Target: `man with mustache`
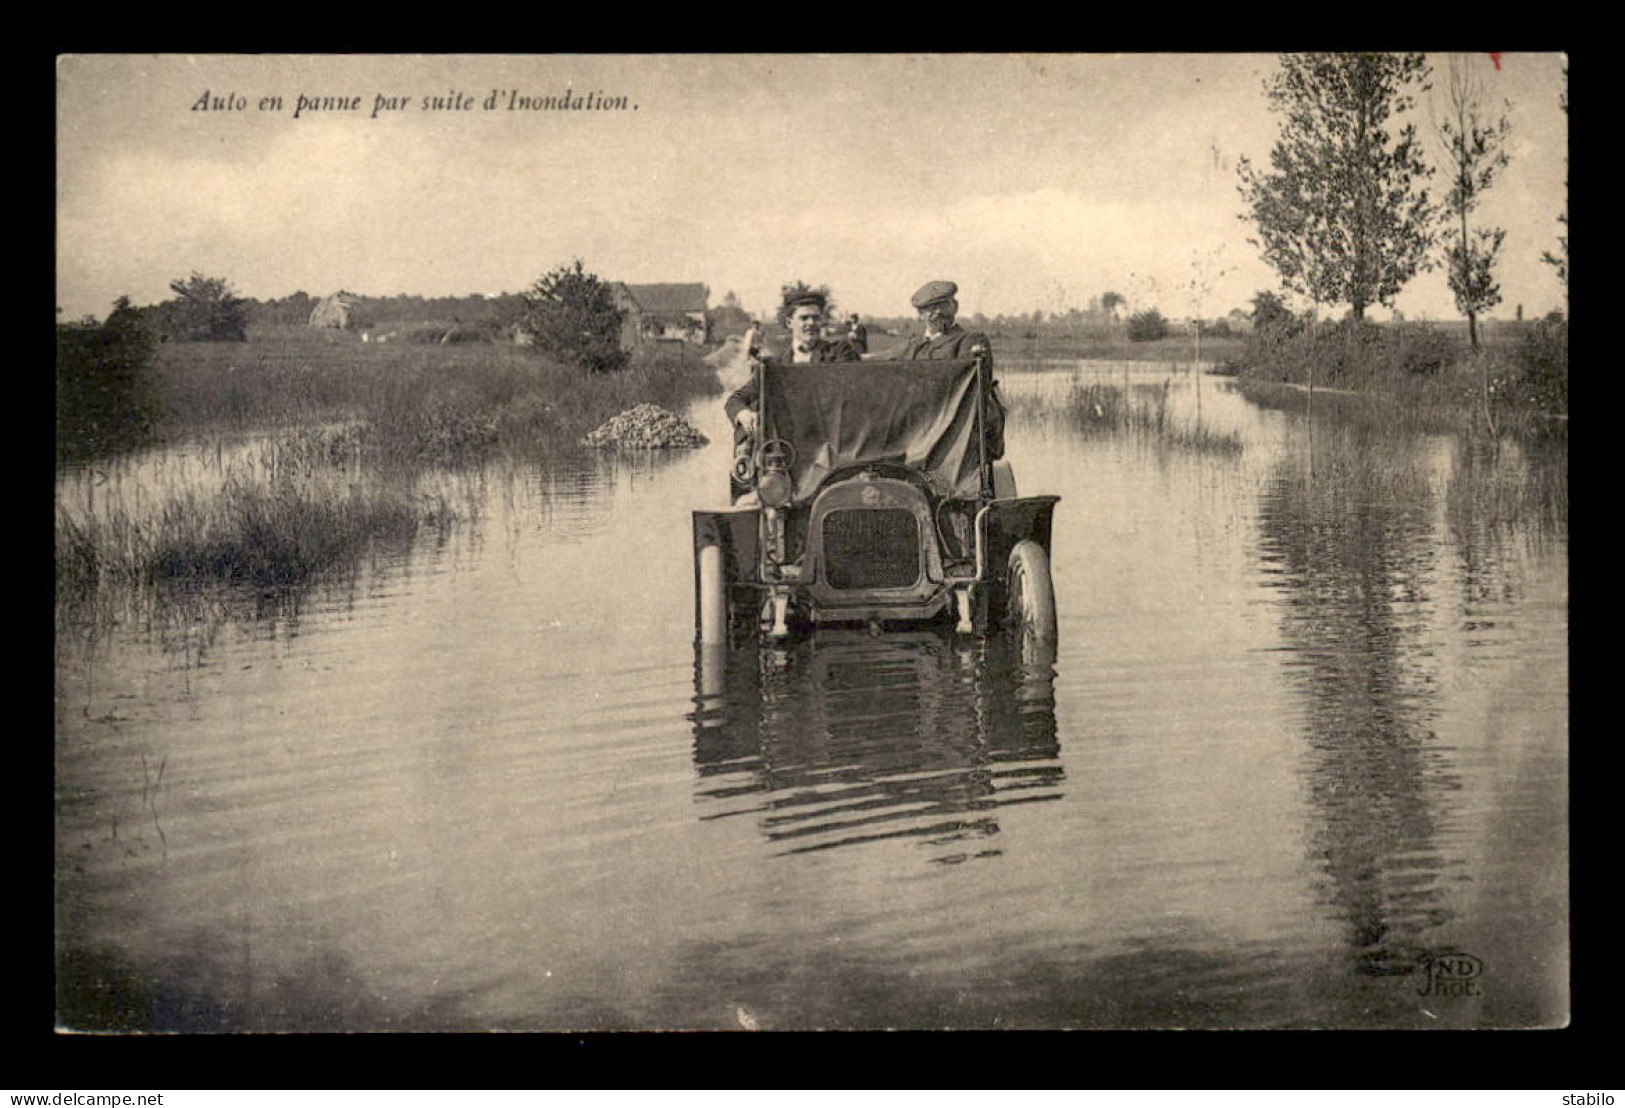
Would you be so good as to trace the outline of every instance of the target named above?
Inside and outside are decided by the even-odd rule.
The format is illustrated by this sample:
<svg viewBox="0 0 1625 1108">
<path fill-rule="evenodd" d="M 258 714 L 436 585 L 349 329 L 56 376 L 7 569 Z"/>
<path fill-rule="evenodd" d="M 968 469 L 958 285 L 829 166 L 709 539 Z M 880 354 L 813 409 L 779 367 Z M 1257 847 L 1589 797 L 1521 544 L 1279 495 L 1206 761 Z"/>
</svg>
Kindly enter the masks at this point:
<svg viewBox="0 0 1625 1108">
<path fill-rule="evenodd" d="M 966 330 L 956 322 L 958 310 L 957 286 L 953 281 L 935 280 L 923 285 L 910 300 L 923 326 L 923 334 L 883 356 L 889 360 L 932 360 L 986 357 L 989 369 L 989 390 L 983 407 L 989 456 L 995 460 L 1003 456 L 1005 409 L 995 381 L 991 379 L 992 361 L 991 345 L 986 335 Z"/>
</svg>

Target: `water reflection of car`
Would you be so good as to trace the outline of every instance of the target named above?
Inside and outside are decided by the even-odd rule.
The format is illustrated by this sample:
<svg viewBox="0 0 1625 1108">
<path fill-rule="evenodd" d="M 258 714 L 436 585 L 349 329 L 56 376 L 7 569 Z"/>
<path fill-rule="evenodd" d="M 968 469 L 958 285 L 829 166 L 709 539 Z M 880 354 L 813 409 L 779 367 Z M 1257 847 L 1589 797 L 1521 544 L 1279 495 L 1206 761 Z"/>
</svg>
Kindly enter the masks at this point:
<svg viewBox="0 0 1625 1108">
<path fill-rule="evenodd" d="M 950 863 L 998 852 L 999 809 L 1058 799 L 1064 780 L 1056 729 L 1053 667 L 1047 659 L 1023 660 L 1021 644 L 1001 635 L 978 641 L 938 631 L 899 631 L 876 638 L 856 629 L 821 629 L 760 651 L 734 651 L 719 668 L 697 665 L 694 758 L 707 819 L 744 815 L 757 819 L 766 838 L 786 853 L 796 854 L 891 840 L 919 843 L 933 861 Z"/>
<path fill-rule="evenodd" d="M 958 634 L 982 636 L 1005 629 L 1052 649 L 1056 636 L 1056 612 L 1049 557 L 1055 495 L 1018 497 L 1009 464 L 990 457 L 983 417 L 989 389 L 987 366 L 979 360 L 901 362 L 873 361 L 796 366 L 760 362 L 758 433 L 737 451 L 731 479 L 733 507 L 693 513 L 697 633 L 701 645 L 721 646 L 747 639 L 779 641 L 816 625 L 864 623 L 875 629 L 898 623 L 950 622 Z"/>
</svg>

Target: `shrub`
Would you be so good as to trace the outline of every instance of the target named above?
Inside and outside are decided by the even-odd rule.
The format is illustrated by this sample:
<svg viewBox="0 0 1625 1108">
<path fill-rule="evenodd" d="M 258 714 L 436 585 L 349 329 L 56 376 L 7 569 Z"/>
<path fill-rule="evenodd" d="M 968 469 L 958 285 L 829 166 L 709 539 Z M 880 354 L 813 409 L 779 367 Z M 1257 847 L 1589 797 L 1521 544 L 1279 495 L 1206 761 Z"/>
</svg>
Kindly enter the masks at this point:
<svg viewBox="0 0 1625 1108">
<path fill-rule="evenodd" d="M 172 280 L 170 287 L 178 296 L 164 305 L 164 313 L 169 336 L 180 341 L 245 341 L 248 318 L 248 302 L 236 296 L 225 278 L 210 278 L 194 271 L 186 281 Z"/>
<path fill-rule="evenodd" d="M 57 328 L 57 463 L 92 458 L 141 444 L 151 439 L 157 412 L 151 366 L 157 343 L 146 321 L 125 297 L 120 297 L 104 324 L 66 324 Z"/>
<path fill-rule="evenodd" d="M 1256 293 L 1251 302 L 1252 332 L 1247 337 L 1245 348 L 1238 358 L 1228 361 L 1224 367 L 1227 372 L 1236 373 L 1247 368 L 1255 378 L 1287 380 L 1293 376 L 1292 370 L 1307 354 L 1307 349 L 1298 352 L 1298 347 L 1307 345 L 1298 338 L 1305 330 L 1304 322 L 1289 309 L 1278 294 L 1266 290 Z"/>
<path fill-rule="evenodd" d="M 1410 375 L 1435 375 L 1462 357 L 1463 353 L 1460 342 L 1439 329 L 1412 323 L 1401 323 L 1392 326 L 1385 335 L 1382 344 L 1385 360 L 1400 372 Z"/>
<path fill-rule="evenodd" d="M 1539 322 L 1524 338 L 1519 355 L 1521 369 L 1520 386 L 1539 409 L 1551 413 L 1566 413 L 1568 409 L 1568 324 L 1560 314 L 1554 313 Z"/>
<path fill-rule="evenodd" d="M 541 277 L 525 296 L 524 328 L 534 337 L 533 348 L 539 353 L 572 362 L 594 372 L 618 370 L 626 364 L 627 353 L 621 346 L 622 314 L 616 305 L 607 284 L 585 269 L 581 259 L 576 259 L 572 266 L 563 266 Z"/>
<path fill-rule="evenodd" d="M 1133 314 L 1128 321 L 1127 328 L 1128 339 L 1135 342 L 1155 341 L 1167 337 L 1170 330 L 1168 322 L 1155 307 Z"/>
<path fill-rule="evenodd" d="M 1251 301 L 1253 308 L 1251 317 L 1255 334 L 1272 334 L 1279 337 L 1289 336 L 1303 330 L 1302 322 L 1276 293 L 1260 290 Z"/>
<path fill-rule="evenodd" d="M 423 345 L 438 345 L 446 332 L 446 328 L 438 325 L 426 325 L 413 328 L 403 336 L 406 342 Z"/>
<path fill-rule="evenodd" d="M 1380 328 L 1374 322 L 1350 317 L 1327 324 L 1317 329 L 1311 340 L 1311 356 L 1316 362 L 1317 378 L 1321 384 L 1357 383 L 1382 360 L 1375 352 L 1381 341 Z"/>
<path fill-rule="evenodd" d="M 1363 387 L 1378 377 L 1436 376 L 1465 356 L 1462 342 L 1443 329 L 1419 323 L 1381 325 L 1368 320 L 1342 319 L 1310 330 L 1290 315 L 1272 317 L 1269 323 L 1253 332 L 1241 361 L 1249 378 L 1307 383 L 1312 365 L 1316 384 L 1330 386 L 1341 384 Z"/>
</svg>

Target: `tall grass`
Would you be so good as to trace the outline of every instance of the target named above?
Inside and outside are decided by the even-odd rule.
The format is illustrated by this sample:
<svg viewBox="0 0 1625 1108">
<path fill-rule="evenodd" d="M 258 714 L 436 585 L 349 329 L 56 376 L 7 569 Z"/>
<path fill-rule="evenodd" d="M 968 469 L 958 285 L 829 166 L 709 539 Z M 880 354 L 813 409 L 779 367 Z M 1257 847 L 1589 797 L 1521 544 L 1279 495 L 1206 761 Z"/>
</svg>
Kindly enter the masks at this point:
<svg viewBox="0 0 1625 1108">
<path fill-rule="evenodd" d="M 1412 412 L 1394 398 L 1316 393 L 1313 420 L 1306 423 L 1295 449 L 1283 451 L 1279 474 L 1284 483 L 1309 489 L 1301 496 L 1320 510 L 1342 513 L 1361 527 L 1371 521 L 1359 513 L 1370 508 L 1428 512 L 1442 500 L 1450 530 L 1465 548 L 1518 534 L 1535 541 L 1566 537 L 1568 516 L 1568 465 L 1566 441 L 1549 436 L 1520 439 L 1490 435 L 1444 406 Z M 1282 406 L 1302 412 L 1307 397 L 1295 391 Z M 1442 472 L 1433 460 L 1441 448 L 1449 449 L 1449 470 Z M 1248 382 L 1244 390 L 1251 396 L 1261 387 Z M 1342 528 L 1345 533 L 1358 538 L 1358 526 Z"/>
<path fill-rule="evenodd" d="M 389 459 L 419 458 L 440 464 L 500 447 L 515 451 L 544 450 L 576 441 L 607 418 L 641 402 L 679 409 L 696 397 L 720 393 L 714 371 L 692 350 L 640 349 L 623 371 L 597 374 L 545 359 L 528 348 L 490 344 L 362 344 L 349 337 L 294 331 L 275 342 L 239 344 L 166 344 L 156 366 L 162 429 L 171 441 L 221 430 L 290 428 L 346 420 L 362 423 L 367 446 Z"/>
<path fill-rule="evenodd" d="M 1486 327 L 1483 345 L 1472 349 L 1459 327 L 1411 323 L 1379 324 L 1347 320 L 1315 326 L 1290 319 L 1256 333 L 1225 368 L 1247 382 L 1249 395 L 1266 399 L 1293 389 L 1313 389 L 1316 397 L 1346 392 L 1380 398 L 1390 406 L 1385 418 L 1402 418 L 1415 427 L 1499 436 L 1546 436 L 1567 418 L 1567 325 L 1561 319 Z M 1285 386 L 1272 395 L 1271 384 Z"/>
<path fill-rule="evenodd" d="M 207 462 L 178 482 L 158 480 L 139 458 L 99 461 L 100 469 L 66 471 L 60 476 L 56 530 L 56 577 L 59 612 L 71 620 L 96 619 L 102 592 L 219 586 L 263 592 L 302 589 L 339 567 L 353 566 L 370 550 L 407 543 L 426 525 L 441 529 L 478 518 L 479 496 L 451 491 L 439 475 L 478 465 L 497 453 L 533 460 L 576 447 L 581 437 L 611 416 L 643 402 L 680 410 L 691 398 L 720 392 L 714 371 L 689 350 L 640 352 L 622 372 L 593 374 L 542 359 L 528 349 L 490 345 L 363 344 L 350 337 L 289 330 L 271 342 L 166 345 L 154 365 L 162 439 L 202 446 Z M 98 497 L 96 490 L 110 471 L 121 479 Z M 259 445 L 243 449 L 243 436 L 260 436 Z"/>
<path fill-rule="evenodd" d="M 1521 440 L 1567 440 L 1567 416 L 1548 412 L 1521 401 L 1508 377 L 1494 368 L 1496 354 L 1484 353 L 1492 362 L 1486 385 L 1482 368 L 1474 360 L 1455 364 L 1435 376 L 1393 377 L 1379 387 L 1360 389 L 1317 386 L 1312 390 L 1298 383 L 1239 378 L 1236 387 L 1251 402 L 1263 408 L 1304 413 L 1341 421 L 1422 433 L 1455 434 L 1470 439 L 1505 436 Z"/>
<path fill-rule="evenodd" d="M 349 560 L 373 542 L 408 540 L 424 522 L 443 524 L 455 513 L 441 497 L 422 494 L 416 475 L 406 471 L 358 471 L 342 459 L 343 430 L 336 433 L 309 433 L 264 445 L 247 456 L 206 463 L 215 481 L 210 488 L 194 476 L 180 487 L 166 487 L 137 476 L 123 482 L 117 495 L 87 496 L 76 503 L 59 496 L 56 529 L 56 574 L 59 596 L 80 594 L 107 584 L 147 586 L 163 582 L 218 581 L 268 589 L 306 584 L 329 567 Z"/>
<path fill-rule="evenodd" d="M 1535 537 L 1566 537 L 1568 530 L 1568 476 L 1567 453 L 1563 445 L 1546 439 L 1522 444 L 1480 440 L 1461 444 L 1454 457 L 1446 489 L 1446 508 L 1451 529 L 1463 540 L 1482 535 L 1496 536 L 1518 530 Z"/>
<path fill-rule="evenodd" d="M 1471 405 L 1452 392 L 1449 385 L 1436 380 L 1417 380 L 1394 392 L 1365 392 L 1329 387 L 1308 388 L 1294 383 L 1240 378 L 1235 386 L 1248 401 L 1264 409 L 1299 413 L 1322 421 L 1415 433 L 1452 433 L 1470 431 L 1478 417 Z"/>
<path fill-rule="evenodd" d="M 1128 434 L 1156 445 L 1207 453 L 1238 454 L 1244 449 L 1240 434 L 1178 415 L 1171 410 L 1171 378 L 1160 383 L 1122 386 L 1095 381 L 1073 381 L 1063 409 L 1069 424 L 1083 431 Z"/>
</svg>

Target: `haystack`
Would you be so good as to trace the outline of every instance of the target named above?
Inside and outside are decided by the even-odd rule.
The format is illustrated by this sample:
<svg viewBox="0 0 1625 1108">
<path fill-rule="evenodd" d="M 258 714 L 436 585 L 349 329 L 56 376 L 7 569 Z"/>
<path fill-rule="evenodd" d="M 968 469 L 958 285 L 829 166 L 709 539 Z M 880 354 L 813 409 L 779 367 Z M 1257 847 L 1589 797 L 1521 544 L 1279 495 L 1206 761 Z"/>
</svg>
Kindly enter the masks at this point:
<svg viewBox="0 0 1625 1108">
<path fill-rule="evenodd" d="M 348 293 L 340 291 L 322 299 L 312 311 L 309 320 L 309 327 L 315 329 L 337 329 L 342 330 L 351 328 L 354 306 L 353 299 Z"/>
</svg>

